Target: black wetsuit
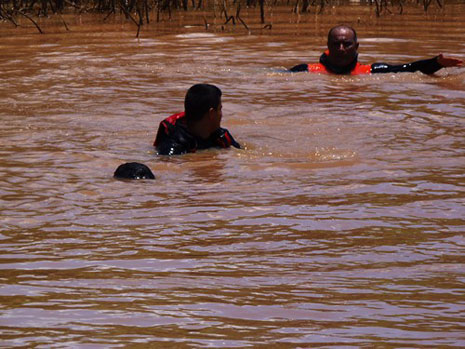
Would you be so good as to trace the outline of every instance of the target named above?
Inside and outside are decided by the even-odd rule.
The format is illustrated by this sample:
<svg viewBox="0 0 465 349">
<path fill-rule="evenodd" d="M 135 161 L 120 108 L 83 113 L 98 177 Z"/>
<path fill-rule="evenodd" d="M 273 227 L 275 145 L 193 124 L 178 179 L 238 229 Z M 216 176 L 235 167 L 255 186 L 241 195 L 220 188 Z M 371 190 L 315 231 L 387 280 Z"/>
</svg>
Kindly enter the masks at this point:
<svg viewBox="0 0 465 349">
<path fill-rule="evenodd" d="M 161 122 L 154 143 L 159 155 L 177 155 L 187 153 L 195 152 L 200 149 L 205 149 L 214 147 L 219 148 L 227 148 L 232 146 L 240 149 L 240 145 L 234 139 L 227 129 L 219 128 L 207 139 L 202 139 L 191 134 L 187 128 L 184 113 L 179 113 L 171 116 Z"/>
</svg>

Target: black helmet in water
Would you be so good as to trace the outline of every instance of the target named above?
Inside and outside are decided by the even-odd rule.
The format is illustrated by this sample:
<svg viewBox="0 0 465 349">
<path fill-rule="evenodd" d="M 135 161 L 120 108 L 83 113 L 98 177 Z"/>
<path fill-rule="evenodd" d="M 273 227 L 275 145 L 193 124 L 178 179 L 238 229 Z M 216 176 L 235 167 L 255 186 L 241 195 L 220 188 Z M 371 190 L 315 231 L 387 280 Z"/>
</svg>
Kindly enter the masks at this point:
<svg viewBox="0 0 465 349">
<path fill-rule="evenodd" d="M 114 177 L 120 179 L 156 179 L 150 168 L 143 164 L 135 162 L 128 163 L 121 164 L 114 173 Z"/>
</svg>

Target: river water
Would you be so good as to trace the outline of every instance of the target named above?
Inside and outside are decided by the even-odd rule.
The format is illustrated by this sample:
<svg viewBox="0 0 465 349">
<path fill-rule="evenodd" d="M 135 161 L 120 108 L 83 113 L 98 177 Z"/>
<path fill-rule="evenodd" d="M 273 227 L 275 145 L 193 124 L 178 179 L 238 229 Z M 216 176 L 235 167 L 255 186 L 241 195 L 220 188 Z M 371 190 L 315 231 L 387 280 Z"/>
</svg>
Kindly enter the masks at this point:
<svg viewBox="0 0 465 349">
<path fill-rule="evenodd" d="M 40 36 L 33 27 L 13 28 L 7 22 L 0 26 L 0 210 L 0 332 L 2 347 L 74 347 L 105 348 L 122 346 L 172 348 L 203 347 L 253 347 L 274 348 L 335 347 L 465 347 L 465 68 L 444 69 L 433 76 L 412 73 L 351 77 L 283 73 L 281 69 L 305 62 L 316 62 L 325 45 L 327 29 L 340 22 L 352 23 L 359 32 L 361 62 L 405 63 L 443 53 L 465 59 L 465 5 L 447 6 L 445 12 L 426 16 L 419 11 L 376 18 L 364 7 L 335 8 L 319 16 L 274 11 L 271 31 L 249 22 L 251 34 L 239 25 L 211 26 L 207 32 L 196 15 L 143 28 L 139 40 L 131 23 L 69 16 L 70 31 L 43 22 L 45 34 Z M 223 90 L 223 126 L 229 129 L 244 149 L 212 150 L 170 158 L 156 156 L 152 143 L 160 120 L 182 109 L 185 92 L 193 83 L 213 82 Z M 155 172 L 156 181 L 118 181 L 111 176 L 118 165 L 128 161 L 144 162 Z"/>
</svg>

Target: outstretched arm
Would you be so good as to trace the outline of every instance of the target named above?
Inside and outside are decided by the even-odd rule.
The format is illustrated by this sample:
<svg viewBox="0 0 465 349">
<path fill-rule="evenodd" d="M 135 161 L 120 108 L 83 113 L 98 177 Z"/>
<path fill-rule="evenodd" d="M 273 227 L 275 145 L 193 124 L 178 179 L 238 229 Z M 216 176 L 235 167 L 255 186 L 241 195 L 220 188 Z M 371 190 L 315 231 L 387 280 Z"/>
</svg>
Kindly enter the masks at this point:
<svg viewBox="0 0 465 349">
<path fill-rule="evenodd" d="M 443 67 L 454 67 L 463 66 L 463 61 L 461 60 L 450 57 L 447 57 L 442 54 L 441 54 L 436 58 L 438 63 Z"/>
<path fill-rule="evenodd" d="M 432 74 L 439 70 L 443 68 L 460 66 L 464 63 L 461 60 L 444 56 L 441 54 L 437 56 L 429 59 L 417 61 L 410 63 L 398 65 L 391 65 L 384 63 L 376 63 L 372 64 L 371 71 L 373 73 L 388 73 L 409 72 L 413 72 L 420 71 L 425 74 Z"/>
</svg>

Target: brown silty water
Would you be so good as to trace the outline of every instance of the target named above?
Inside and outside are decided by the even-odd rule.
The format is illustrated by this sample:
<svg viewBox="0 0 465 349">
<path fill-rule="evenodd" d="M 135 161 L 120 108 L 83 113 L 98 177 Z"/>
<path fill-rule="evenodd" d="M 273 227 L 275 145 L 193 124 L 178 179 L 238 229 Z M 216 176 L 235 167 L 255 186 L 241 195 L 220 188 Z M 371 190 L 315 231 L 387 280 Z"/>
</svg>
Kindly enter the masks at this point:
<svg viewBox="0 0 465 349">
<path fill-rule="evenodd" d="M 2 22 L 0 29 L 0 117 L 1 291 L 0 332 L 2 345 L 9 347 L 114 347 L 118 346 L 174 348 L 193 347 L 424 347 L 465 347 L 465 256 L 465 179 L 465 68 L 444 69 L 433 76 L 412 73 L 351 77 L 282 72 L 295 64 L 315 62 L 325 47 L 327 30 L 341 21 L 356 26 L 360 41 L 360 62 L 405 63 L 443 53 L 465 59 L 465 5 L 451 5 L 427 15 L 415 9 L 377 19 L 368 7 L 347 6 L 328 9 L 321 15 L 294 15 L 287 9 L 273 10 L 271 31 L 254 22 L 258 12 L 242 12 L 251 34 L 242 26 L 211 19 L 207 31 L 199 14 L 190 13 L 144 27 L 136 40 L 134 24 L 118 19 L 103 25 L 102 16 L 66 16 L 70 31 L 42 20 L 44 36 L 31 26 L 18 28 Z M 160 120 L 182 109 L 185 90 L 198 81 L 216 84 L 223 90 L 223 122 L 244 149 L 212 150 L 170 158 L 156 156 L 152 144 Z M 118 165 L 131 160 L 148 164 L 158 178 L 154 181 L 117 181 L 111 176 Z"/>
</svg>

